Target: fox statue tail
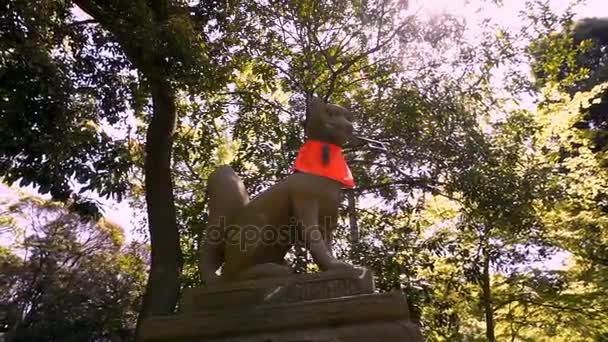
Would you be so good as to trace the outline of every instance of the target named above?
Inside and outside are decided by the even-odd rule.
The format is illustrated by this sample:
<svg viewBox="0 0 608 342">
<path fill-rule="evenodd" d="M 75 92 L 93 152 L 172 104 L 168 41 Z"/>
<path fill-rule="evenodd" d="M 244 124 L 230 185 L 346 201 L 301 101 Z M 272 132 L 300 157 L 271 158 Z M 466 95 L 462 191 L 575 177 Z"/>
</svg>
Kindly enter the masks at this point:
<svg viewBox="0 0 608 342">
<path fill-rule="evenodd" d="M 201 248 L 200 255 L 199 271 L 201 279 L 206 284 L 212 283 L 218 279 L 216 272 L 224 263 L 225 251 L 225 241 L 224 239 L 226 222 L 231 222 L 231 220 L 240 210 L 246 206 L 249 201 L 249 196 L 242 181 L 230 166 L 224 165 L 219 167 L 209 176 L 207 190 L 209 201 L 209 217 L 204 246 Z"/>
</svg>

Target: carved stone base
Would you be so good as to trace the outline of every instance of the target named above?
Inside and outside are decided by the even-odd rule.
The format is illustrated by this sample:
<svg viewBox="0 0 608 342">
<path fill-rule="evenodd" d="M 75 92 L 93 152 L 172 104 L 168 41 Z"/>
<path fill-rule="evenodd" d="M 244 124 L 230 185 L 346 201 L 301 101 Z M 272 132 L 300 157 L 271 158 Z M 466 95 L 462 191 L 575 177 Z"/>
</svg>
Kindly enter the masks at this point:
<svg viewBox="0 0 608 342">
<path fill-rule="evenodd" d="M 410 322 L 407 303 L 401 292 L 381 294 L 374 294 L 371 274 L 364 269 L 291 276 L 285 278 L 260 280 L 231 284 L 222 288 L 208 289 L 192 289 L 185 294 L 181 312 L 177 315 L 151 318 L 144 321 L 141 331 L 143 341 L 159 341 L 266 342 L 348 342 L 352 341 L 391 342 L 423 341 L 418 327 Z"/>
<path fill-rule="evenodd" d="M 335 298 L 363 294 L 370 294 L 374 292 L 373 273 L 364 268 L 357 268 L 349 270 L 330 271 L 318 273 L 293 275 L 286 277 L 264 279 L 231 283 L 215 287 L 189 289 L 184 292 L 181 309 L 183 313 L 203 312 L 221 309 L 237 308 L 241 309 L 247 307 L 268 304 L 291 303 L 311 300 Z"/>
</svg>

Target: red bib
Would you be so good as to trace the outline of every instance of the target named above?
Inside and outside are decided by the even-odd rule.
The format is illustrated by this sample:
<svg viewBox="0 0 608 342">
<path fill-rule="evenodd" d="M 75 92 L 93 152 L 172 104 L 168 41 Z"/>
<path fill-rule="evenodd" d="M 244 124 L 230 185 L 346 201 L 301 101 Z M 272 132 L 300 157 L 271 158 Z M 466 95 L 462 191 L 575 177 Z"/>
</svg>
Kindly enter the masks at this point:
<svg viewBox="0 0 608 342">
<path fill-rule="evenodd" d="M 297 157 L 293 170 L 316 175 L 332 179 L 339 182 L 349 188 L 353 188 L 355 185 L 351 172 L 345 160 L 340 146 L 315 140 L 307 140 L 301 148 Z"/>
</svg>

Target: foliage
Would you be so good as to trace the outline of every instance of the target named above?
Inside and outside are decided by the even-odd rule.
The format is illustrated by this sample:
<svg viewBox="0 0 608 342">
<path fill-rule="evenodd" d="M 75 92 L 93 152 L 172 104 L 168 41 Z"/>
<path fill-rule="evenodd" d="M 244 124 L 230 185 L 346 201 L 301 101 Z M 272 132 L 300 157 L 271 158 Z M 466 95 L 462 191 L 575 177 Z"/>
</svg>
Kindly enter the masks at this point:
<svg viewBox="0 0 608 342">
<path fill-rule="evenodd" d="M 76 191 L 96 190 L 100 195 L 120 199 L 125 195 L 128 188 L 127 177 L 130 165 L 130 158 L 125 140 L 112 137 L 101 125 L 123 122 L 136 78 L 130 71 L 130 65 L 113 44 L 107 34 L 87 24 L 69 23 L 75 21 L 69 2 L 29 2 L 12 1 L 5 4 L 1 15 L 0 46 L 0 96 L 2 100 L 0 106 L 0 133 L 4 138 L 0 144 L 0 174 L 8 184 L 19 181 L 20 186 L 33 185 L 43 194 L 50 193 L 55 200 L 66 201 L 80 198 Z M 96 204 L 84 198 L 73 203 L 73 209 L 85 215 L 99 215 Z M 69 184 L 74 179 L 82 185 L 78 190 Z"/>
<path fill-rule="evenodd" d="M 383 142 L 387 151 L 378 153 L 353 140 L 346 153 L 358 184 L 344 204 L 334 246 L 340 257 L 373 268 L 379 291 L 402 290 L 428 341 L 539 340 L 600 340 L 605 337 L 606 243 L 605 111 L 605 20 L 592 18 L 575 24 L 573 7 L 557 14 L 544 0 L 527 1 L 522 14 L 528 26 L 521 32 L 511 32 L 485 21 L 478 41 L 467 40 L 465 21 L 447 14 L 424 20 L 403 1 L 326 1 L 296 0 L 201 2 L 92 1 L 76 0 L 72 2 L 40 2 L 32 6 L 9 0 L 0 28 L 0 133 L 10 138 L 0 142 L 0 175 L 7 181 L 31 185 L 74 208 L 95 208 L 84 196 L 75 194 L 79 189 L 118 199 L 127 196 L 132 206 L 144 210 L 151 196 L 162 195 L 163 224 L 142 219 L 151 231 L 172 233 L 157 246 L 176 248 L 156 261 L 184 264 L 165 267 L 183 278 L 174 288 L 198 286 L 197 261 L 207 222 L 206 178 L 218 164 L 230 163 L 244 180 L 251 197 L 288 174 L 304 135 L 302 129 L 309 95 L 315 95 L 350 108 L 356 113 L 357 134 Z M 33 208 L 47 217 L 29 234 L 26 258 L 11 248 L 0 249 L 5 271 L 3 303 L 24 312 L 3 317 L 3 329 L 73 338 L 62 333 L 77 331 L 101 339 L 132 329 L 136 303 L 142 290 L 145 249 L 137 245 L 121 247 L 119 230 L 100 221 L 95 224 L 80 221 L 58 204 L 25 199 L 16 209 Z M 163 180 L 168 187 L 150 194 L 150 171 L 148 156 L 161 150 L 169 173 Z M 22 223 L 35 224 L 39 215 L 17 220 L 15 211 L 0 217 L 0 233 L 13 232 Z M 555 252 L 572 254 L 571 265 L 561 270 L 537 269 Z M 521 88 L 543 94 L 537 110 L 525 110 L 517 101 Z M 302 249 L 296 247 L 290 258 L 299 271 L 314 270 Z M 530 79 L 513 71 L 528 61 L 534 74 L 533 89 L 526 88 Z M 153 119 L 167 117 L 160 139 L 150 139 Z M 50 308 L 67 303 L 76 308 L 59 317 L 53 316 Z M 40 294 L 30 295 L 32 278 L 44 285 Z M 498 72 L 511 79 L 500 88 L 496 86 Z M 74 4 L 93 17 L 74 16 Z M 146 143 L 164 141 L 163 149 L 151 149 Z M 171 297 L 161 311 L 171 311 Z M 97 241 L 93 252 L 85 245 Z M 520 41 L 532 41 L 524 50 Z"/>
<path fill-rule="evenodd" d="M 174 128 L 176 120 L 176 94 L 209 92 L 223 87 L 238 64 L 240 53 L 229 50 L 241 43 L 230 33 L 247 28 L 237 2 L 213 3 L 202 2 L 192 6 L 180 1 L 134 2 L 113 1 L 75 0 L 71 1 L 40 1 L 26 4 L 18 1 L 9 1 L 0 19 L 2 53 L 0 71 L 2 79 L 2 134 L 8 137 L 0 146 L 0 175 L 9 183 L 31 184 L 42 193 L 50 192 L 54 199 L 71 203 L 73 209 L 82 215 L 97 218 L 101 215 L 97 203 L 84 197 L 87 192 L 121 201 L 123 197 L 143 188 L 132 188 L 132 177 L 141 171 L 133 166 L 143 166 L 149 230 L 151 237 L 151 275 L 142 311 L 144 315 L 169 313 L 174 310 L 178 295 L 181 258 L 170 169 Z M 145 138 L 134 142 L 130 138 L 132 126 L 139 124 L 133 119 L 139 119 L 147 126 Z M 142 153 L 144 164 L 139 164 Z"/>
<path fill-rule="evenodd" d="M 11 227 L 13 234 L 3 236 L 4 240 L 11 238 L 12 244 L 2 247 L 0 255 L 0 305 L 3 309 L 0 325 L 1 330 L 10 341 L 46 341 L 50 339 L 66 341 L 91 340 L 107 341 L 132 337 L 146 277 L 147 247 L 137 243 L 125 244 L 121 228 L 101 218 L 98 222 L 84 222 L 77 216 L 67 211 L 64 205 L 34 197 L 23 197 L 12 203 L 8 203 L 2 217 L 14 218 L 14 223 Z"/>
<path fill-rule="evenodd" d="M 553 30 L 535 38 L 530 48 L 533 60 L 533 70 L 538 88 L 549 87 L 561 90 L 573 96 L 578 92 L 585 92 L 590 91 L 596 86 L 608 80 L 608 69 L 606 51 L 608 44 L 608 38 L 606 34 L 608 26 L 608 18 L 586 18 L 575 22 L 572 18 L 572 13 L 569 14 L 559 19 L 559 28 L 552 25 L 546 30 Z M 583 128 L 597 132 L 594 138 L 595 149 L 599 151 L 606 148 L 606 140 L 604 132 L 608 126 L 605 101 L 608 97 L 608 92 L 604 91 L 602 96 L 604 101 L 599 100 L 592 107 L 588 108 L 575 124 L 579 128 Z M 553 22 L 557 22 L 558 18 L 553 17 Z"/>
<path fill-rule="evenodd" d="M 538 120 L 542 128 L 536 140 L 539 156 L 553 171 L 548 180 L 553 188 L 551 200 L 545 202 L 542 218 L 548 228 L 554 242 L 572 253 L 574 265 L 566 277 L 568 286 L 573 287 L 581 296 L 579 303 L 587 303 L 584 307 L 590 310 L 605 311 L 605 301 L 596 294 L 607 285 L 604 278 L 607 245 L 606 234 L 604 195 L 607 182 L 604 153 L 596 150 L 594 142 L 597 130 L 582 128 L 576 124 L 593 106 L 597 105 L 606 88 L 606 84 L 599 84 L 592 91 L 576 93 L 573 97 L 563 93 L 549 92 L 553 103 L 539 111 Z M 593 314 L 582 312 L 583 318 L 592 320 L 586 325 L 600 327 L 605 326 L 607 318 L 600 314 Z M 606 332 L 602 329 L 598 328 L 585 333 L 598 339 Z M 569 295 L 564 295 L 567 304 Z"/>
</svg>

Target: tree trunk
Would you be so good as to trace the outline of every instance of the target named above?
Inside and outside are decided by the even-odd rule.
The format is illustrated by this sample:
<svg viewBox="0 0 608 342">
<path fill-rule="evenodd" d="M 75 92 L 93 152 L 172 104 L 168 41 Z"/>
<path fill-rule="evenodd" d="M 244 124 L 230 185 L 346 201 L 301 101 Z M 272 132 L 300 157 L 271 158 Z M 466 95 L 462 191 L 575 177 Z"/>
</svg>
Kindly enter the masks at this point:
<svg viewBox="0 0 608 342">
<path fill-rule="evenodd" d="M 490 267 L 490 258 L 488 248 L 486 245 L 483 252 L 483 266 L 482 283 L 483 301 L 485 314 L 486 328 L 486 338 L 488 342 L 495 342 L 495 331 L 493 312 L 493 308 L 491 288 Z"/>
<path fill-rule="evenodd" d="M 136 336 L 139 336 L 142 320 L 153 315 L 165 315 L 173 313 L 178 300 L 182 262 L 175 208 L 171 172 L 171 162 L 173 139 L 176 122 L 176 103 L 175 92 L 168 80 L 165 59 L 160 51 L 155 50 L 155 41 L 162 41 L 162 37 L 150 36 L 145 44 L 133 44 L 134 40 L 145 38 L 132 35 L 138 27 L 138 23 L 124 22 L 109 3 L 90 0 L 73 0 L 77 6 L 97 21 L 107 30 L 113 33 L 129 59 L 149 80 L 153 103 L 153 115 L 147 130 L 144 165 L 146 198 L 151 247 L 151 267 L 136 330 Z M 155 22 L 161 26 L 168 17 L 169 1 L 159 0 L 149 4 L 156 17 L 146 18 Z M 154 35 L 159 32 L 149 32 Z"/>
<path fill-rule="evenodd" d="M 153 104 L 153 115 L 147 131 L 145 151 L 145 188 L 151 247 L 151 267 L 137 328 L 137 335 L 139 335 L 142 319 L 154 315 L 165 315 L 173 313 L 177 302 L 180 283 L 180 278 L 182 262 L 175 208 L 171 172 L 171 161 L 173 138 L 176 121 L 176 108 L 174 91 L 168 81 L 161 79 L 151 80 L 151 85 Z"/>
</svg>

